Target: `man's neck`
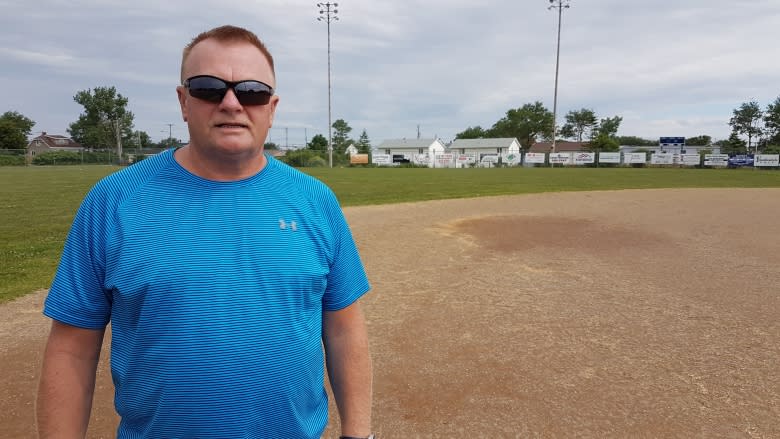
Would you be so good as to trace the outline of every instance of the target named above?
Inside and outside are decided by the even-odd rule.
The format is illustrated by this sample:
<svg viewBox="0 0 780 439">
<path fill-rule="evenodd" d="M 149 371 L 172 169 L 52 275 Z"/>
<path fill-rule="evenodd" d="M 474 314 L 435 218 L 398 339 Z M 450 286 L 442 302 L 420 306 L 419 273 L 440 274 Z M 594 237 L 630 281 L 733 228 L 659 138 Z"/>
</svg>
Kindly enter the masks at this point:
<svg viewBox="0 0 780 439">
<path fill-rule="evenodd" d="M 235 181 L 245 179 L 257 174 L 264 168 L 267 162 L 262 149 L 254 153 L 226 157 L 222 155 L 213 154 L 203 154 L 191 145 L 187 145 L 175 151 L 174 158 L 181 166 L 191 173 L 203 178 L 214 181 Z"/>
</svg>

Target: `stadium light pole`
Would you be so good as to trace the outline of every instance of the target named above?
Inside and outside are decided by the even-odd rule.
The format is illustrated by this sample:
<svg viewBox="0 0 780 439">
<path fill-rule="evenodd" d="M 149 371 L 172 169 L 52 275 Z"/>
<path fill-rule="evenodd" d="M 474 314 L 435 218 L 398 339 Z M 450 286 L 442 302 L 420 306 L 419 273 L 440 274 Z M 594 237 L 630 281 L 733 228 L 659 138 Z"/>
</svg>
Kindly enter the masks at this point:
<svg viewBox="0 0 780 439">
<path fill-rule="evenodd" d="M 557 43 L 556 56 L 555 80 L 554 93 L 553 121 L 552 144 L 552 152 L 556 153 L 556 135 L 557 127 L 556 123 L 557 113 L 558 78 L 559 74 L 560 45 L 561 35 L 561 29 L 562 11 L 569 8 L 569 0 L 549 0 L 550 5 L 547 10 L 558 9 L 558 15 Z"/>
<path fill-rule="evenodd" d="M 325 21 L 327 25 L 327 45 L 328 67 L 328 143 L 329 167 L 333 168 L 332 124 L 331 81 L 331 54 L 330 31 L 330 23 L 333 21 L 338 21 L 337 11 L 338 3 L 333 3 L 327 2 L 325 3 L 317 3 L 317 5 L 320 9 L 319 14 L 318 21 Z"/>
</svg>

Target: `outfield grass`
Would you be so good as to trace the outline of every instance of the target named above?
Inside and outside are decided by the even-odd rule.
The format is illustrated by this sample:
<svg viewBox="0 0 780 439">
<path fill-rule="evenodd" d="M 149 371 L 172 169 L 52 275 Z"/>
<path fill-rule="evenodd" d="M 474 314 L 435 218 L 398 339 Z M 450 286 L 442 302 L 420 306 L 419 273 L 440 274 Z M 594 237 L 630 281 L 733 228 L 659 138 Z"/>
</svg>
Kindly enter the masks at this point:
<svg viewBox="0 0 780 439">
<path fill-rule="evenodd" d="M 640 188 L 720 187 L 780 187 L 780 171 L 694 169 L 572 168 L 432 169 L 410 168 L 313 168 L 304 170 L 331 186 L 344 206 L 392 203 L 438 199 L 559 191 L 606 190 Z M 80 201 L 92 185 L 100 178 L 119 169 L 113 166 L 92 166 L 26 167 L 0 167 L 0 303 L 49 286 L 58 262 L 63 242 Z"/>
</svg>

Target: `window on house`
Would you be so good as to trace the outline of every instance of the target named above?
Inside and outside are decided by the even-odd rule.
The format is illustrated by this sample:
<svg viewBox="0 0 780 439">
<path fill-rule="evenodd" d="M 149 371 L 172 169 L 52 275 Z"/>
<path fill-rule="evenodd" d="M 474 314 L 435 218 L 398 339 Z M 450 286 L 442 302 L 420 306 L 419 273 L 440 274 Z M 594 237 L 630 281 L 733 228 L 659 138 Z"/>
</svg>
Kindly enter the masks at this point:
<svg viewBox="0 0 780 439">
<path fill-rule="evenodd" d="M 418 154 L 423 154 L 423 150 L 424 150 L 423 148 L 419 148 L 418 150 Z"/>
<path fill-rule="evenodd" d="M 390 149 L 386 149 L 385 152 L 385 154 L 389 154 L 387 155 L 391 154 L 391 150 Z"/>
</svg>

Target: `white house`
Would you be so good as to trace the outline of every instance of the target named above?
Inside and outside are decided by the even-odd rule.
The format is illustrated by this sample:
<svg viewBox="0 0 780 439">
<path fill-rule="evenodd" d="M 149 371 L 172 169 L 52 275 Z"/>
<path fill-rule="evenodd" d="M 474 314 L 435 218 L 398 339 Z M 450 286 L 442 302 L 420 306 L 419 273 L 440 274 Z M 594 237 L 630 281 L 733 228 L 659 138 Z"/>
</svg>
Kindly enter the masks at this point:
<svg viewBox="0 0 780 439">
<path fill-rule="evenodd" d="M 505 158 L 512 155 L 516 156 L 519 163 L 520 143 L 516 138 L 480 138 L 478 139 L 455 139 L 449 146 L 449 151 L 460 158 L 462 162 L 487 163 L 496 163 L 499 156 Z M 463 159 L 463 156 L 468 156 L 470 160 Z"/>
<path fill-rule="evenodd" d="M 411 162 L 420 164 L 424 163 L 431 167 L 434 165 L 434 159 L 436 155 L 441 154 L 445 152 L 445 146 L 439 138 L 433 139 L 393 139 L 385 140 L 375 148 L 375 153 L 379 155 L 386 155 L 391 157 L 391 163 L 398 163 Z"/>
<path fill-rule="evenodd" d="M 350 145 L 346 148 L 345 153 L 346 154 L 351 157 L 353 155 L 358 154 L 359 151 L 358 150 L 354 145 Z"/>
</svg>

